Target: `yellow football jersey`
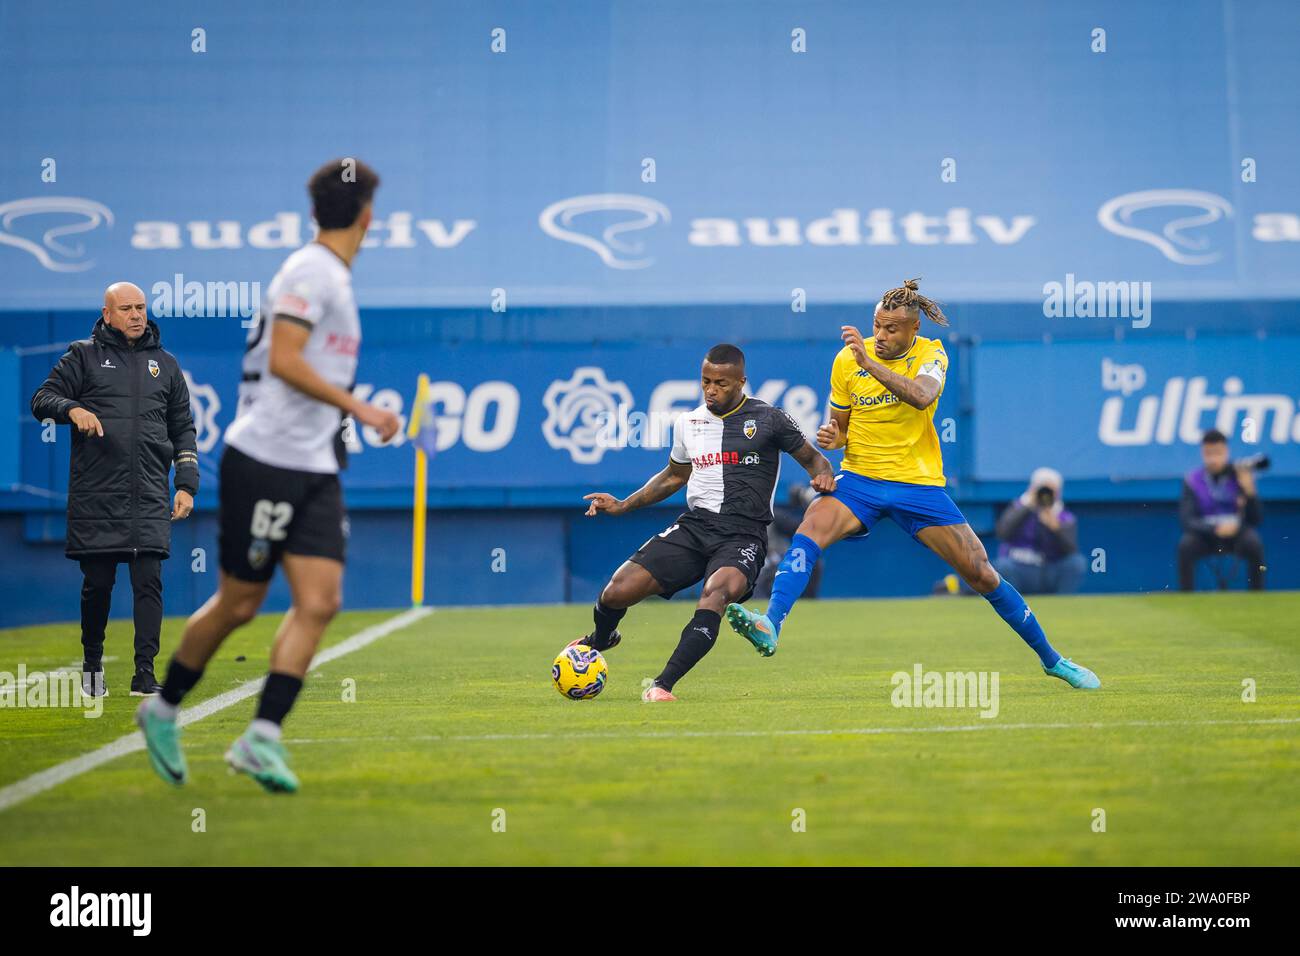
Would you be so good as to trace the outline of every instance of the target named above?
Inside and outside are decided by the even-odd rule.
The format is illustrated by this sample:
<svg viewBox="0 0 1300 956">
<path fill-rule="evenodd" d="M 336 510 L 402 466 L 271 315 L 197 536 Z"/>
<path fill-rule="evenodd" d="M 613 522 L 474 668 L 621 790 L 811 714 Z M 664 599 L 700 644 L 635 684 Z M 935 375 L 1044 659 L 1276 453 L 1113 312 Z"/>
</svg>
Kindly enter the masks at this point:
<svg viewBox="0 0 1300 956">
<path fill-rule="evenodd" d="M 925 485 L 945 486 L 941 452 L 933 421 L 938 399 L 925 409 L 917 409 L 901 401 L 859 365 L 847 345 L 835 358 L 831 376 L 831 403 L 834 408 L 849 411 L 849 423 L 842 469 L 871 478 Z M 918 336 L 906 353 L 896 359 L 880 362 L 891 371 L 910 378 L 925 374 L 939 379 L 941 395 L 949 361 L 940 341 Z M 868 337 L 866 344 L 871 356 L 872 342 Z"/>
</svg>

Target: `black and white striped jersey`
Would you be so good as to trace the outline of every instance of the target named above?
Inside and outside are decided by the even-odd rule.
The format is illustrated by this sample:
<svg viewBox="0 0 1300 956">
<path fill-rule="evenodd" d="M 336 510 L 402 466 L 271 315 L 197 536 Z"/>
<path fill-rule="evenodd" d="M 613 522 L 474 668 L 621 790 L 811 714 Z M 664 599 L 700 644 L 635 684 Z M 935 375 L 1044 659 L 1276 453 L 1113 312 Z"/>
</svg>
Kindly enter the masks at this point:
<svg viewBox="0 0 1300 956">
<path fill-rule="evenodd" d="M 772 505 L 779 476 L 781 452 L 792 453 L 801 447 L 806 439 L 798 426 L 787 413 L 753 397 L 746 397 L 736 409 L 723 416 L 714 415 L 704 404 L 679 416 L 674 425 L 671 459 L 680 464 L 691 464 L 693 469 L 687 487 L 687 502 L 690 509 L 735 517 L 745 522 L 767 525 L 772 519 Z"/>
</svg>

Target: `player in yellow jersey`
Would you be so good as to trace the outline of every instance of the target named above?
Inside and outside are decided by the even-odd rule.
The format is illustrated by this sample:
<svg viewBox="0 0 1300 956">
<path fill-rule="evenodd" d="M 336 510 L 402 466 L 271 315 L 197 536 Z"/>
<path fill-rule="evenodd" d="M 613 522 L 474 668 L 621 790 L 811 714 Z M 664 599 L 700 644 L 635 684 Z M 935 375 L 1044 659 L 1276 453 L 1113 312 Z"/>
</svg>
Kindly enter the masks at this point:
<svg viewBox="0 0 1300 956">
<path fill-rule="evenodd" d="M 947 376 L 948 359 L 940 341 L 919 336 L 920 313 L 943 327 L 948 323 L 937 303 L 919 294 L 917 279 L 887 292 L 876 306 L 871 347 L 853 325 L 841 328 L 844 346 L 831 368 L 831 419 L 817 431 L 818 444 L 824 449 L 846 448 L 835 492 L 821 495 L 812 502 L 778 569 L 767 611 L 763 615 L 732 603 L 726 611 L 729 624 L 766 656 L 774 655 L 781 626 L 803 590 L 823 549 L 847 537 L 865 535 L 881 517 L 888 517 L 950 564 L 972 589 L 981 594 L 1038 655 L 1045 672 L 1083 690 L 1101 687 L 1096 674 L 1055 652 L 1021 594 L 993 568 L 979 539 L 946 493 L 942 457 L 932 419 Z"/>
</svg>

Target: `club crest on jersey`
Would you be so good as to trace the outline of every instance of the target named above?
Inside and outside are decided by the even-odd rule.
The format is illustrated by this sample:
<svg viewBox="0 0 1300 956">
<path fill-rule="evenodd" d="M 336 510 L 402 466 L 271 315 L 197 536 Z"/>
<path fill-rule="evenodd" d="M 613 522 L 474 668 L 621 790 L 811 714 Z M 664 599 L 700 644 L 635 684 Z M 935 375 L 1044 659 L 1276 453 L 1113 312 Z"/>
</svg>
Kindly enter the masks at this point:
<svg viewBox="0 0 1300 956">
<path fill-rule="evenodd" d="M 157 378 L 161 372 L 157 361 L 152 359 L 148 360 L 148 369 L 151 376 Z"/>
<path fill-rule="evenodd" d="M 743 433 L 747 439 L 752 439 L 757 432 L 756 420 L 752 419 L 744 421 L 743 428 Z"/>
</svg>

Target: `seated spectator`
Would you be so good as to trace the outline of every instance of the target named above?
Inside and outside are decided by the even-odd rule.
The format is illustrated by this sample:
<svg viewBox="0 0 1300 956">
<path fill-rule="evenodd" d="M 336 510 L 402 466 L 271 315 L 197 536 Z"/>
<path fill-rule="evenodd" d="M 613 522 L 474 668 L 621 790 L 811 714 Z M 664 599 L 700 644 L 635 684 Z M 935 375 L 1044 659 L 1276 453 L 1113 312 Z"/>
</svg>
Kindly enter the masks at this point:
<svg viewBox="0 0 1300 956">
<path fill-rule="evenodd" d="M 1193 591 L 1196 565 L 1203 558 L 1216 554 L 1233 554 L 1246 562 L 1249 589 L 1258 590 L 1264 588 L 1264 559 L 1262 542 L 1256 528 L 1260 524 L 1261 515 L 1253 468 L 1247 463 L 1232 464 L 1226 436 L 1217 429 L 1204 433 L 1201 445 L 1202 467 L 1189 472 L 1184 479 L 1180 504 L 1180 517 L 1183 533 L 1177 549 L 1180 590 Z"/>
<path fill-rule="evenodd" d="M 1064 507 L 1062 495 L 1063 481 L 1061 474 L 1050 468 L 1038 468 L 1033 472 L 1027 490 L 1005 509 L 995 525 L 995 532 L 1001 543 L 994 567 L 1022 593 L 1072 593 L 1078 589 L 1085 569 L 1085 562 L 1078 549 L 1076 517 Z"/>
</svg>

